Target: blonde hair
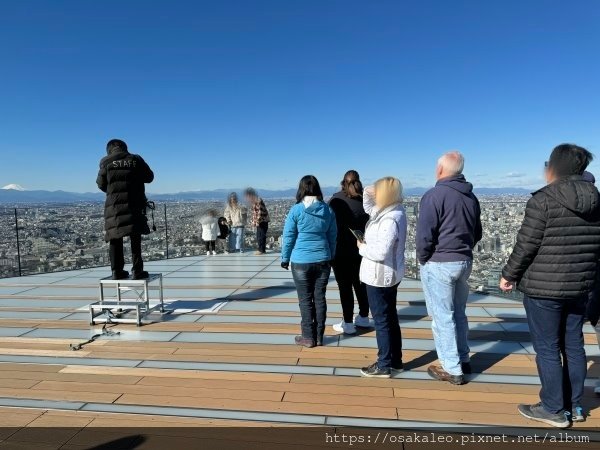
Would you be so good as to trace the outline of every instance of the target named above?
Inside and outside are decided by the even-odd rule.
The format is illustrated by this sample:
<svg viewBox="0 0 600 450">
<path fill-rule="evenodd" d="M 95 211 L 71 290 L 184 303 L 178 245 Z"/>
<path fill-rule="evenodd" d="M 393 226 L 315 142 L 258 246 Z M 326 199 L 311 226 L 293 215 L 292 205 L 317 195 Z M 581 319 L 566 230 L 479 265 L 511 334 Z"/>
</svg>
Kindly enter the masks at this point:
<svg viewBox="0 0 600 450">
<path fill-rule="evenodd" d="M 400 180 L 394 177 L 385 177 L 376 181 L 375 185 L 375 198 L 377 206 L 381 209 L 386 208 L 394 204 L 402 203 L 403 197 L 402 198 L 403 188 Z"/>
</svg>

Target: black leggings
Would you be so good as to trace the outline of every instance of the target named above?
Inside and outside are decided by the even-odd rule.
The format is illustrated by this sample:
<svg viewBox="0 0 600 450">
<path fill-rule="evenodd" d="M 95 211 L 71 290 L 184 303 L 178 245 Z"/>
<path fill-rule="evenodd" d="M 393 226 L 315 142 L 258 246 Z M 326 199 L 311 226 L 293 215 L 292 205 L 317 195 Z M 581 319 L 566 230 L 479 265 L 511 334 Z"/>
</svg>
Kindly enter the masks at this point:
<svg viewBox="0 0 600 450">
<path fill-rule="evenodd" d="M 206 252 L 207 251 L 215 251 L 216 247 L 216 241 L 212 240 L 214 241 L 205 241 Z"/>
<path fill-rule="evenodd" d="M 349 323 L 353 323 L 354 309 L 354 304 L 355 294 L 359 307 L 359 315 L 363 317 L 368 317 L 369 313 L 369 303 L 365 284 L 361 282 L 359 277 L 361 258 L 350 258 L 344 259 L 336 259 L 334 267 L 334 272 L 339 289 L 341 304 L 343 312 L 344 322 Z"/>
</svg>

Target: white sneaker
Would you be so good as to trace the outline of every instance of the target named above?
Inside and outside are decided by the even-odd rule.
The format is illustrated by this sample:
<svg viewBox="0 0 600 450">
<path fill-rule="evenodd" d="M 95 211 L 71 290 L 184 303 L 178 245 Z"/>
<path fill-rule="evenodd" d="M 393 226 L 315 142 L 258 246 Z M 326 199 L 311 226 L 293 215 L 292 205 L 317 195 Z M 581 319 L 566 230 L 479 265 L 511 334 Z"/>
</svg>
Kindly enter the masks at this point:
<svg viewBox="0 0 600 450">
<path fill-rule="evenodd" d="M 206 253 L 207 256 L 210 256 L 211 254 L 210 250 L 209 252 L 208 250 Z"/>
<path fill-rule="evenodd" d="M 370 317 L 363 317 L 359 315 L 356 315 L 354 319 L 354 324 L 356 327 L 365 328 L 372 328 L 374 327 L 373 322 L 368 318 Z"/>
<path fill-rule="evenodd" d="M 217 255 L 217 252 L 216 251 L 212 251 L 212 255 Z"/>
<path fill-rule="evenodd" d="M 345 334 L 350 335 L 356 334 L 356 329 L 354 324 L 352 323 L 345 323 L 343 320 L 338 324 L 333 325 L 333 327 L 334 331 Z"/>
</svg>

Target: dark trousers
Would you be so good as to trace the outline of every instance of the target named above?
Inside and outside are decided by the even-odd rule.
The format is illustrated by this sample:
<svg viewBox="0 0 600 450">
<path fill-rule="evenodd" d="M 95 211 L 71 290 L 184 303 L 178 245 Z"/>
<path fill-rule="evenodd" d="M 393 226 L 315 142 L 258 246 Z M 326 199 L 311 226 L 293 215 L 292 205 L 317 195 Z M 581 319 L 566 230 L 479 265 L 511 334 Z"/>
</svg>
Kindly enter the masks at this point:
<svg viewBox="0 0 600 450">
<path fill-rule="evenodd" d="M 354 300 L 355 294 L 359 307 L 359 315 L 363 317 L 368 317 L 369 313 L 369 306 L 366 285 L 360 281 L 359 274 L 360 270 L 361 258 L 349 258 L 336 260 L 333 268 L 340 293 L 340 298 L 343 314 L 344 322 L 349 323 L 353 323 L 354 307 Z"/>
<path fill-rule="evenodd" d="M 331 269 L 329 262 L 313 263 L 303 264 L 291 263 L 291 269 L 298 296 L 301 315 L 301 333 L 304 338 L 312 339 L 316 342 L 322 342 L 324 335 L 327 309 L 326 298 L 326 288 L 329 280 Z"/>
<path fill-rule="evenodd" d="M 268 227 L 268 222 L 260 222 L 257 228 L 257 250 L 260 252 L 265 253 L 266 251 L 266 243 Z"/>
<path fill-rule="evenodd" d="M 207 252 L 210 251 L 215 251 L 216 247 L 216 241 L 205 241 L 205 247 Z"/>
<path fill-rule="evenodd" d="M 124 270 L 125 261 L 124 256 L 123 238 L 110 240 L 109 247 L 109 253 L 112 271 L 116 271 L 116 272 Z M 143 270 L 143 263 L 141 246 L 142 238 L 140 234 L 130 234 L 130 239 L 132 258 L 132 269 L 133 273 L 141 273 Z"/>
<path fill-rule="evenodd" d="M 377 363 L 379 368 L 385 370 L 402 361 L 402 343 L 401 332 L 397 312 L 397 291 L 398 285 L 390 287 L 376 287 L 367 285 L 368 300 L 374 322 L 376 334 L 376 339 L 378 347 L 378 359 Z"/>
<path fill-rule="evenodd" d="M 586 356 L 584 347 L 583 328 L 586 298 L 574 299 L 566 299 L 561 301 L 533 298 L 525 296 L 524 302 L 531 338 L 536 355 L 536 363 L 542 386 L 540 396 L 543 407 L 550 413 L 559 413 L 566 409 L 570 411 L 573 406 L 580 406 L 584 390 L 584 384 L 587 372 Z"/>
</svg>

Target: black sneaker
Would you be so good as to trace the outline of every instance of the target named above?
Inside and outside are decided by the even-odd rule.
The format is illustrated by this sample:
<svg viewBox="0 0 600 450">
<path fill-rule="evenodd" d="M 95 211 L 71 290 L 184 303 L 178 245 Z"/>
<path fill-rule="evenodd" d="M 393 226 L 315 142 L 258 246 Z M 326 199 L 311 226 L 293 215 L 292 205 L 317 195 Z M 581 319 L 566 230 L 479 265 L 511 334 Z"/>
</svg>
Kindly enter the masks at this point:
<svg viewBox="0 0 600 450">
<path fill-rule="evenodd" d="M 384 370 L 379 368 L 377 362 L 367 367 L 362 368 L 360 372 L 362 376 L 366 377 L 381 378 L 391 378 L 391 369 Z"/>
<path fill-rule="evenodd" d="M 305 338 L 301 336 L 297 336 L 296 335 L 295 340 L 296 345 L 302 346 L 304 347 L 311 348 L 315 347 L 315 342 L 313 339 Z"/>
<path fill-rule="evenodd" d="M 572 407 L 571 411 L 565 411 L 565 414 L 566 418 L 572 422 L 576 423 L 585 422 L 586 420 L 586 416 L 584 410 L 581 406 L 575 406 L 573 407 Z"/>
<path fill-rule="evenodd" d="M 462 362 L 461 365 L 462 370 L 463 374 L 472 374 L 472 368 L 470 362 Z"/>
<path fill-rule="evenodd" d="M 149 273 L 146 271 L 142 271 L 140 272 L 134 272 L 132 278 L 132 279 L 136 280 L 140 280 L 149 278 Z"/>
<path fill-rule="evenodd" d="M 112 279 L 115 280 L 121 280 L 128 279 L 129 277 L 129 272 L 125 271 L 126 270 L 122 270 L 120 271 L 113 271 L 112 274 Z"/>
<path fill-rule="evenodd" d="M 548 413 L 540 403 L 533 405 L 519 405 L 518 408 L 519 413 L 528 419 L 540 422 L 559 428 L 566 428 L 571 424 L 564 413 Z"/>
<path fill-rule="evenodd" d="M 392 362 L 391 368 L 391 372 L 394 373 L 400 373 L 404 371 L 404 369 L 402 361 L 397 361 L 399 362 Z"/>
</svg>

